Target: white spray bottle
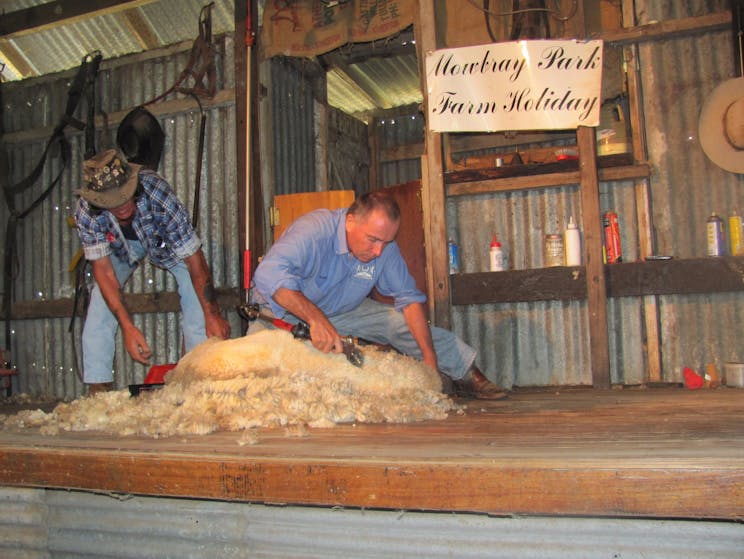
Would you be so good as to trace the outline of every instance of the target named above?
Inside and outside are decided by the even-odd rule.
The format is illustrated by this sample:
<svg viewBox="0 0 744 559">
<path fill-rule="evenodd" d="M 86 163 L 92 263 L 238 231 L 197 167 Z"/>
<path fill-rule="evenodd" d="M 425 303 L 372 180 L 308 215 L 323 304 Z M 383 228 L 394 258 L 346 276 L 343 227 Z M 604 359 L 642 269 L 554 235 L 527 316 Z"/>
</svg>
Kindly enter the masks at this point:
<svg viewBox="0 0 744 559">
<path fill-rule="evenodd" d="M 496 235 L 494 234 L 493 238 L 490 245 L 489 255 L 490 261 L 490 271 L 504 271 L 503 253 L 501 244 L 498 240 Z"/>
</svg>

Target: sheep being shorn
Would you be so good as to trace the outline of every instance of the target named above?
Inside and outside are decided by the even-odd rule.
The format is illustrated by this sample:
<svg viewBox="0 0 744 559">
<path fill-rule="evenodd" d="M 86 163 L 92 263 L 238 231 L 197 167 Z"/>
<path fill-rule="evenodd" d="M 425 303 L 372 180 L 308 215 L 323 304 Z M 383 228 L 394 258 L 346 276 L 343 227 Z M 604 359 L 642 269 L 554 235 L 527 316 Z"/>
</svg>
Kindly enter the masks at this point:
<svg viewBox="0 0 744 559">
<path fill-rule="evenodd" d="M 51 412 L 29 411 L 6 417 L 3 422 L 6 428 L 39 427 L 43 434 L 57 434 L 60 430 L 73 431 L 95 430 L 118 435 L 142 435 L 158 437 L 204 434 L 217 431 L 251 431 L 263 427 L 287 427 L 291 434 L 304 434 L 304 427 L 329 427 L 341 423 L 405 423 L 447 417 L 448 412 L 459 408 L 442 391 L 441 379 L 436 371 L 412 358 L 368 347 L 364 349 L 364 366 L 359 368 L 349 364 L 344 355 L 320 353 L 308 343 L 294 339 L 287 331 L 265 330 L 241 338 L 226 340 L 211 339 L 201 344 L 185 355 L 166 377 L 166 385 L 160 390 L 145 392 L 133 399 L 126 390 L 101 393 L 59 405 Z"/>
</svg>

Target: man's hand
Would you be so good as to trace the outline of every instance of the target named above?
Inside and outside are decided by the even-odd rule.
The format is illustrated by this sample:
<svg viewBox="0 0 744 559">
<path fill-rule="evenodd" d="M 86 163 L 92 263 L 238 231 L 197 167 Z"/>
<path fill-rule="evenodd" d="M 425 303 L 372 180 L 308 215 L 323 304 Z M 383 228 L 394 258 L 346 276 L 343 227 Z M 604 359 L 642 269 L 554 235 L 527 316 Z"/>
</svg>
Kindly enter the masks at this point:
<svg viewBox="0 0 744 559">
<path fill-rule="evenodd" d="M 333 352 L 340 353 L 343 351 L 343 345 L 339 334 L 335 328 L 325 316 L 321 316 L 323 317 L 308 324 L 310 328 L 310 336 L 313 346 L 325 353 Z"/>
<path fill-rule="evenodd" d="M 218 313 L 212 313 L 206 314 L 205 312 L 205 326 L 207 338 L 216 337 L 223 339 L 228 339 L 230 335 L 230 323 Z"/>
<path fill-rule="evenodd" d="M 121 295 L 119 283 L 109 256 L 92 261 L 93 275 L 107 305 L 119 323 L 122 331 L 124 347 L 132 358 L 137 362 L 147 365 L 152 354 L 143 334 L 134 324 L 130 314 L 125 306 Z"/>
<path fill-rule="evenodd" d="M 289 312 L 306 322 L 310 328 L 311 342 L 315 348 L 325 353 L 333 352 L 338 353 L 344 351 L 340 335 L 322 311 L 300 292 L 280 287 L 273 295 L 274 300 Z"/>
<path fill-rule="evenodd" d="M 422 303 L 413 303 L 403 308 L 402 313 L 411 333 L 420 349 L 422 354 L 422 361 L 434 369 L 439 371 L 437 356 L 434 347 L 431 335 L 431 331 L 426 318 L 426 314 Z"/>
<path fill-rule="evenodd" d="M 149 365 L 152 352 L 147 343 L 142 332 L 136 327 L 133 325 L 122 329 L 124 346 L 131 357 L 136 361 L 145 365 Z"/>
</svg>

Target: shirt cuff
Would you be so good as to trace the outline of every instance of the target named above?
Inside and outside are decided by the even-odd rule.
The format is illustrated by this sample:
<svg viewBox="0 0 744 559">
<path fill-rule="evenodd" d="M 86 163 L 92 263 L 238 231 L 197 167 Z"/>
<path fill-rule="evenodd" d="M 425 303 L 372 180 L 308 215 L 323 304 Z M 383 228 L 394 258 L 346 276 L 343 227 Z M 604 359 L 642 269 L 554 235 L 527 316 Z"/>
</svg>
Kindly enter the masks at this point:
<svg viewBox="0 0 744 559">
<path fill-rule="evenodd" d="M 182 244 L 173 248 L 173 252 L 179 259 L 183 260 L 193 255 L 201 248 L 202 244 L 200 238 L 195 234 L 188 239 Z"/>
<path fill-rule="evenodd" d="M 110 247 L 108 243 L 101 243 L 97 244 L 83 247 L 84 251 L 85 258 L 90 261 L 98 260 L 111 254 L 112 252 Z"/>
</svg>

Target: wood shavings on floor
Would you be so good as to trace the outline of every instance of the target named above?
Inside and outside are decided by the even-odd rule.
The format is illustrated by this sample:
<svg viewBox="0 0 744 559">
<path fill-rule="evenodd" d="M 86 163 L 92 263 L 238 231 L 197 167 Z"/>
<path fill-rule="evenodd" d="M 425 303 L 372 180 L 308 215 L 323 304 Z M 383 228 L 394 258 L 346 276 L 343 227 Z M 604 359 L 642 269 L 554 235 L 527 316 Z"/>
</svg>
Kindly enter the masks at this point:
<svg viewBox="0 0 744 559">
<path fill-rule="evenodd" d="M 439 374 L 417 360 L 391 352 L 380 351 L 368 346 L 364 348 L 364 366 L 360 368 L 351 365 L 342 354 L 323 354 L 307 343 L 295 339 L 286 331 L 266 330 L 240 338 L 228 340 L 208 340 L 185 355 L 166 377 L 166 384 L 162 389 L 144 392 L 133 398 L 127 390 L 107 392 L 61 404 L 48 414 L 40 410 L 20 412 L 0 419 L 5 428 L 37 427 L 42 434 L 53 435 L 61 431 L 100 431 L 120 436 L 137 435 L 159 437 L 206 434 L 217 431 L 246 431 L 239 444 L 254 444 L 258 438 L 250 431 L 264 427 L 286 427 L 291 436 L 306 436 L 306 427 L 330 427 L 340 423 L 404 423 L 446 418 L 449 411 L 458 409 L 457 405 L 443 393 Z"/>
</svg>

